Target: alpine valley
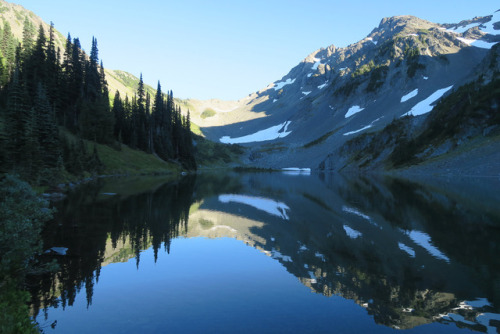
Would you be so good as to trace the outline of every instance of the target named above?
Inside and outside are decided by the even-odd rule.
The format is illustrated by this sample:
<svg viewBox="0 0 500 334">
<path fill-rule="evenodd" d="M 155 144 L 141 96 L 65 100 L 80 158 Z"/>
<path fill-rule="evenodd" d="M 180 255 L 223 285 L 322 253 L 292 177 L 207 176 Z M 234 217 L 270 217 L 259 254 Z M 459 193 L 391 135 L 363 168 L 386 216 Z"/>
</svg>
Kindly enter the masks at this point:
<svg viewBox="0 0 500 334">
<path fill-rule="evenodd" d="M 293 167 L 332 170 L 357 170 L 384 171 L 396 169 L 427 174 L 452 173 L 470 175 L 500 175 L 499 126 L 499 107 L 500 101 L 499 72 L 500 10 L 488 16 L 477 17 L 454 24 L 437 24 L 411 16 L 401 16 L 386 18 L 362 40 L 344 48 L 338 48 L 333 45 L 314 51 L 282 78 L 236 102 L 186 100 L 193 111 L 192 121 L 201 126 L 203 132 L 209 139 L 226 143 L 236 143 L 248 147 L 243 161 L 245 165 L 269 168 Z"/>
<path fill-rule="evenodd" d="M 124 71 L 105 69 L 99 58 L 96 37 L 87 55 L 77 38 L 66 37 L 24 7 L 0 0 L 0 299 L 0 333 L 320 333 L 389 333 L 407 328 L 413 333 L 499 332 L 500 324 L 500 108 L 500 11 L 454 23 L 432 23 L 410 15 L 385 18 L 365 38 L 346 47 L 329 46 L 313 52 L 280 79 L 238 101 L 174 99 L 172 91 L 146 86 L 142 79 Z"/>
<path fill-rule="evenodd" d="M 404 173 L 480 175 L 500 175 L 500 116 L 499 112 L 500 98 L 499 76 L 500 62 L 500 10 L 490 15 L 477 17 L 452 24 L 433 23 L 413 16 L 400 16 L 385 18 L 362 40 L 343 48 L 332 45 L 312 52 L 283 77 L 264 88 L 237 101 L 174 99 L 184 115 L 190 110 L 192 124 L 200 126 L 202 136 L 214 142 L 241 145 L 245 148 L 239 161 L 229 164 L 278 169 L 290 167 L 330 170 L 371 171 L 377 172 L 398 171 Z M 46 32 L 51 27 L 33 13 L 20 6 L 2 0 L 2 21 L 10 23 L 13 36 L 22 41 L 23 21 L 28 19 L 35 28 L 42 24 Z M 134 96 L 140 79 L 125 71 L 104 69 L 111 97 L 116 90 L 123 96 Z M 64 51 L 65 37 L 55 29 L 55 46 Z M 145 84 L 145 90 L 153 97 L 156 91 Z M 199 165 L 205 162 L 198 158 Z"/>
</svg>

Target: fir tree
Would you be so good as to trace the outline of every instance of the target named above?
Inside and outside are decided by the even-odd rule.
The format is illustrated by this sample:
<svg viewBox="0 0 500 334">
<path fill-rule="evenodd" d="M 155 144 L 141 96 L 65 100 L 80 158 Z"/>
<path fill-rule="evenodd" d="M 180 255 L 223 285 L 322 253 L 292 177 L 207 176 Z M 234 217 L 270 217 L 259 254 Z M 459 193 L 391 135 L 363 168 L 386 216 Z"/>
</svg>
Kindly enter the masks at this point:
<svg viewBox="0 0 500 334">
<path fill-rule="evenodd" d="M 46 54 L 47 55 L 46 62 L 46 78 L 45 85 L 50 104 L 56 109 L 59 107 L 57 102 L 59 98 L 58 93 L 59 83 L 59 74 L 60 68 L 56 51 L 55 46 L 54 26 L 51 21 L 49 32 L 49 37 Z"/>
<path fill-rule="evenodd" d="M 49 103 L 45 89 L 44 89 L 40 83 L 37 88 L 37 93 L 34 106 L 37 121 L 40 149 L 41 147 L 42 164 L 43 168 L 54 170 L 60 168 L 59 163 L 61 152 L 61 148 L 59 140 L 59 137 L 55 114 Z"/>
<path fill-rule="evenodd" d="M 16 170 L 18 168 L 24 157 L 23 149 L 24 147 L 27 124 L 29 117 L 29 106 L 26 105 L 27 95 L 24 86 L 19 77 L 19 70 L 16 68 L 12 81 L 9 85 L 7 96 L 7 105 L 5 115 L 5 147 L 8 157 L 6 161 L 7 165 L 12 169 Z"/>
<path fill-rule="evenodd" d="M 2 33 L 2 37 L 0 45 L 0 50 L 3 56 L 5 62 L 3 71 L 2 76 L 0 79 L 0 85 L 5 86 L 9 80 L 11 74 L 14 68 L 15 64 L 15 53 L 17 45 L 16 40 L 13 35 L 10 24 L 6 21 L 4 21 L 4 27 Z"/>
<path fill-rule="evenodd" d="M 26 61 L 32 53 L 33 52 L 35 32 L 36 32 L 34 27 L 28 17 L 25 17 L 25 20 L 23 26 L 23 36 L 22 47 L 23 45 L 22 60 Z"/>
</svg>

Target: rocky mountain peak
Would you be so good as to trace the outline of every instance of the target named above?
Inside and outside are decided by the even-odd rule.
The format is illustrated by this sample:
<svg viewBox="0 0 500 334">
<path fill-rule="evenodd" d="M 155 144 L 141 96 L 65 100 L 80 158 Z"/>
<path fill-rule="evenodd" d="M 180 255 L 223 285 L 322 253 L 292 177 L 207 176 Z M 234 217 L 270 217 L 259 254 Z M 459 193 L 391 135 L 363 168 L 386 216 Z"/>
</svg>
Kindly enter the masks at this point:
<svg viewBox="0 0 500 334">
<path fill-rule="evenodd" d="M 500 32 L 495 24 L 500 20 L 500 11 L 489 16 L 479 17 L 453 25 L 446 25 L 430 22 L 414 16 L 406 15 L 385 18 L 364 39 L 342 48 L 332 45 L 317 50 L 308 55 L 287 74 L 258 92 L 250 95 L 238 112 L 238 117 L 246 116 L 245 121 L 216 128 L 204 128 L 207 137 L 217 140 L 223 136 L 230 138 L 243 138 L 248 141 L 237 141 L 253 148 L 247 163 L 270 167 L 292 164 L 301 167 L 312 167 L 325 155 L 325 151 L 333 151 L 341 146 L 348 140 L 369 131 L 381 129 L 392 120 L 410 114 L 415 116 L 429 113 L 437 100 L 477 75 L 477 66 L 500 39 Z M 276 135 L 260 139 L 264 144 L 253 139 L 276 128 Z"/>
</svg>

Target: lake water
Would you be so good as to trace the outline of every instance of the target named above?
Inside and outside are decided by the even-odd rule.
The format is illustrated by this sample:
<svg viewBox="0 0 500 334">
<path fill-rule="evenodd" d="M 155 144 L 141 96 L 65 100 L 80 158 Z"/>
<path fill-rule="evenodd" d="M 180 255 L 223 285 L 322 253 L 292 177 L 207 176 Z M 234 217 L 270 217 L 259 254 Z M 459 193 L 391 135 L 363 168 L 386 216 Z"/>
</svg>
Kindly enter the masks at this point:
<svg viewBox="0 0 500 334">
<path fill-rule="evenodd" d="M 67 250 L 65 255 L 45 254 L 46 260 L 55 259 L 60 263 L 59 272 L 32 280 L 33 312 L 45 333 L 383 333 L 391 332 L 420 333 L 467 333 L 472 331 L 498 333 L 500 326 L 500 180 L 432 180 L 421 183 L 393 179 L 346 176 L 331 174 L 240 173 L 226 171 L 185 176 L 179 179 L 149 178 L 100 179 L 97 183 L 82 186 L 56 205 L 59 212 L 43 233 L 45 249 Z"/>
</svg>

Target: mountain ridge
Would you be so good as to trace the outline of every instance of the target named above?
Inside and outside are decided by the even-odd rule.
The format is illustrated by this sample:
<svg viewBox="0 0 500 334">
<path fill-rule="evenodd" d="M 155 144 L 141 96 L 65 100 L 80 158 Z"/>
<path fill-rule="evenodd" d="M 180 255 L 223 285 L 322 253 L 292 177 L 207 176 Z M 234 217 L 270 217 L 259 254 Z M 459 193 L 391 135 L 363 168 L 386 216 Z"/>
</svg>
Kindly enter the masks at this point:
<svg viewBox="0 0 500 334">
<path fill-rule="evenodd" d="M 239 101 L 238 106 L 233 112 L 214 115 L 219 118 L 220 126 L 196 120 L 209 139 L 237 142 L 249 148 L 244 163 L 262 167 L 280 168 L 291 166 L 317 168 L 326 155 L 339 148 L 349 139 L 367 131 L 380 130 L 394 119 L 409 113 L 428 114 L 432 109 L 434 101 L 473 79 L 477 73 L 477 67 L 489 53 L 494 44 L 500 41 L 500 31 L 494 29 L 500 17 L 498 10 L 492 15 L 481 17 L 455 24 L 437 24 L 408 15 L 385 18 L 363 39 L 344 48 L 338 48 L 333 45 L 316 50 L 307 56 L 279 80 Z M 255 140 L 256 136 L 273 130 L 277 129 L 272 140 L 242 142 L 241 140 Z M 466 24 L 468 29 L 456 30 Z"/>
</svg>

